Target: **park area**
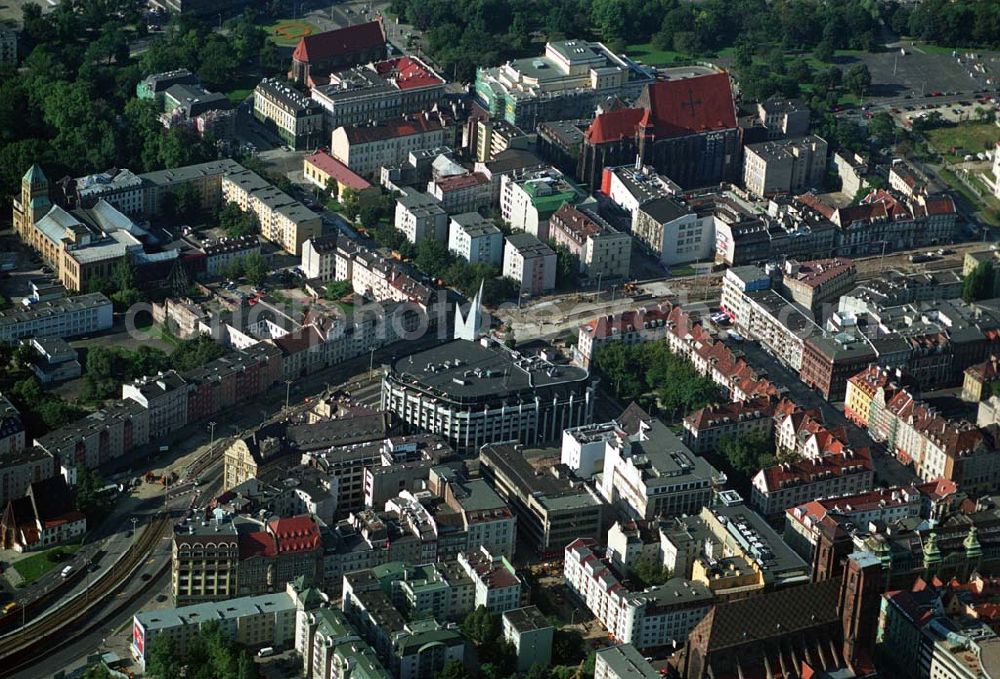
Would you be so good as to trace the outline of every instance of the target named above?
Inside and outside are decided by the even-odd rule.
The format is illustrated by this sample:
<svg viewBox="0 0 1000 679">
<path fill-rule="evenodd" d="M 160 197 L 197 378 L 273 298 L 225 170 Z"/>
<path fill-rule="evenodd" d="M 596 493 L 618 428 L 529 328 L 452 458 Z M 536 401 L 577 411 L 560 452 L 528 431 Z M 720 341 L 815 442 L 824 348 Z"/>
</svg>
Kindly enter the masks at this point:
<svg viewBox="0 0 1000 679">
<path fill-rule="evenodd" d="M 295 46 L 303 37 L 321 32 L 318 26 L 311 22 L 299 19 L 284 19 L 276 22 L 268 26 L 266 30 L 271 40 L 280 46 Z"/>
<path fill-rule="evenodd" d="M 33 554 L 13 563 L 12 567 L 23 580 L 23 585 L 27 585 L 33 582 L 51 570 L 67 560 L 81 548 L 81 543 L 57 547 L 43 552 Z"/>
</svg>

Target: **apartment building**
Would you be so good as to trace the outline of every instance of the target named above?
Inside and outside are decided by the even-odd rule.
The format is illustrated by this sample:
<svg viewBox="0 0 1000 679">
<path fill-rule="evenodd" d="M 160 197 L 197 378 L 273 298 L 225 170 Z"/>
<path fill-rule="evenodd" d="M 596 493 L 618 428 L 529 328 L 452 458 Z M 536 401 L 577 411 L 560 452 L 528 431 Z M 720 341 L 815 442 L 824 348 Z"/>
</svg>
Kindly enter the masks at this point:
<svg viewBox="0 0 1000 679">
<path fill-rule="evenodd" d="M 306 149 L 319 146 L 323 138 L 324 128 L 324 110 L 316 101 L 306 97 L 291 87 L 273 78 L 264 78 L 254 90 L 254 117 L 278 135 L 287 144 L 296 149 Z"/>
<path fill-rule="evenodd" d="M 11 342 L 30 337 L 59 337 L 66 338 L 101 332 L 112 328 L 113 310 L 111 301 L 101 293 L 92 293 L 57 299 L 37 303 L 29 307 L 14 307 L 0 311 L 0 341 Z"/>
<path fill-rule="evenodd" d="M 235 203 L 242 211 L 253 213 L 258 219 L 262 237 L 276 244 L 291 255 L 301 255 L 301 246 L 306 240 L 321 235 L 322 223 L 320 216 L 269 183 L 254 172 L 245 169 L 238 172 L 227 173 L 222 180 L 222 192 L 224 201 Z"/>
<path fill-rule="evenodd" d="M 699 454 L 716 450 L 723 439 L 730 438 L 738 438 L 753 434 L 769 436 L 773 425 L 775 406 L 767 398 L 756 398 L 745 402 L 733 402 L 707 406 L 694 412 L 683 419 L 682 423 L 685 429 L 684 442 L 692 451 Z"/>
<path fill-rule="evenodd" d="M 445 81 L 416 56 L 401 56 L 329 73 L 329 83 L 312 86 L 310 96 L 323 109 L 328 129 L 350 125 L 379 124 L 385 120 L 432 109 L 442 101 L 445 93 Z"/>
<path fill-rule="evenodd" d="M 661 675 L 632 644 L 622 644 L 598 649 L 596 653 L 594 678 L 599 679 L 658 679 Z"/>
<path fill-rule="evenodd" d="M 76 483 L 77 468 L 95 469 L 106 462 L 122 456 L 137 446 L 146 445 L 150 440 L 149 411 L 146 407 L 131 399 L 109 403 L 97 411 L 35 439 L 35 445 L 55 457 L 63 467 L 62 471 L 71 485 Z"/>
<path fill-rule="evenodd" d="M 606 167 L 602 172 L 600 191 L 609 198 L 612 203 L 630 215 L 634 214 L 642 204 L 664 197 L 680 195 L 683 191 L 680 186 L 668 178 L 658 173 L 649 165 L 630 164 L 616 167 Z"/>
<path fill-rule="evenodd" d="M 871 522 L 889 526 L 902 519 L 924 516 L 924 497 L 918 487 L 911 485 L 906 487 L 878 488 L 867 492 L 810 500 L 785 510 L 783 537 L 786 543 L 804 559 L 812 563 L 824 532 L 829 533 L 839 531 L 848 533 L 853 529 L 868 526 Z"/>
<path fill-rule="evenodd" d="M 782 273 L 782 287 L 790 300 L 818 314 L 826 303 L 834 307 L 843 294 L 854 288 L 857 270 L 852 260 L 844 258 L 833 258 L 801 262 L 790 259 L 784 263 Z M 825 319 L 828 313 L 822 315 Z"/>
<path fill-rule="evenodd" d="M 394 227 L 405 235 L 408 241 L 416 245 L 428 238 L 442 243 L 446 242 L 448 235 L 448 210 L 439 197 L 430 194 L 417 191 L 412 191 L 397 198 L 396 203 Z"/>
<path fill-rule="evenodd" d="M 761 124 L 766 128 L 768 139 L 791 138 L 802 137 L 808 132 L 810 121 L 810 109 L 804 102 L 798 99 L 792 99 L 770 98 L 757 104 L 757 116 Z"/>
<path fill-rule="evenodd" d="M 549 239 L 549 218 L 565 203 L 575 203 L 583 198 L 583 194 L 577 186 L 569 181 L 559 170 L 550 167 L 509 174 L 501 176 L 500 201 L 501 216 L 515 231 L 524 231 L 543 241 Z"/>
<path fill-rule="evenodd" d="M 633 403 L 616 421 L 625 435 L 606 439 L 602 479 L 597 489 L 606 502 L 617 506 L 633 518 L 648 519 L 658 516 L 668 517 L 696 511 L 709 503 L 715 487 L 724 483 L 725 477 L 712 467 L 704 458 L 694 455 L 660 420 L 653 418 Z"/>
<path fill-rule="evenodd" d="M 330 234 L 323 236 L 313 237 L 304 242 L 302 249 L 301 269 L 307 279 L 324 281 L 350 279 L 350 275 L 343 278 L 337 276 L 336 255 L 340 238 L 340 234 Z"/>
<path fill-rule="evenodd" d="M 743 186 L 756 196 L 767 196 L 800 192 L 805 189 L 821 186 L 825 178 L 827 151 L 827 142 L 820 137 L 810 135 L 804 137 L 750 144 L 745 147 L 743 170 Z"/>
<path fill-rule="evenodd" d="M 527 673 L 535 664 L 545 667 L 550 666 L 554 628 L 535 605 L 505 611 L 502 615 L 502 627 L 505 640 L 513 644 L 517 655 L 517 671 Z"/>
<path fill-rule="evenodd" d="M 372 185 L 365 179 L 352 171 L 348 167 L 325 151 L 320 149 L 305 157 L 303 161 L 303 175 L 305 179 L 325 192 L 332 188 L 332 196 L 338 200 L 344 200 L 345 191 L 349 189 L 358 193 L 372 189 Z"/>
<path fill-rule="evenodd" d="M 330 154 L 354 172 L 363 176 L 375 176 L 381 167 L 390 167 L 401 164 L 414 152 L 448 145 L 455 130 L 441 113 L 425 113 L 392 119 L 375 126 L 342 126 L 335 129 L 331 137 Z"/>
<path fill-rule="evenodd" d="M 482 606 L 492 613 L 499 616 L 506 612 L 520 607 L 528 595 L 524 583 L 509 560 L 501 555 L 496 556 L 484 547 L 458 553 L 457 562 L 473 583 L 475 594 L 474 607 Z"/>
<path fill-rule="evenodd" d="M 19 412 L 6 397 L 0 394 L 0 459 L 20 453 L 25 447 L 25 429 Z M 44 346 L 48 343 L 43 339 L 35 339 L 30 346 L 38 344 Z"/>
<path fill-rule="evenodd" d="M 448 250 L 472 264 L 481 263 L 499 267 L 503 258 L 504 237 L 499 228 L 476 211 L 451 215 L 449 222 Z"/>
<path fill-rule="evenodd" d="M 240 597 L 217 603 L 206 603 L 141 612 L 134 615 L 130 651 L 139 666 L 144 672 L 153 642 L 160 635 L 170 639 L 178 653 L 184 653 L 203 627 L 211 622 L 217 623 L 221 633 L 227 640 L 252 648 L 282 647 L 292 644 L 296 636 L 296 613 L 306 608 L 306 603 L 290 585 L 288 591 L 258 596 Z"/>
<path fill-rule="evenodd" d="M 818 457 L 801 459 L 791 462 L 781 463 L 761 470 L 752 478 L 752 502 L 761 514 L 769 517 L 779 515 L 788 508 L 814 498 L 835 495 L 856 494 L 872 490 L 874 482 L 874 470 L 868 448 L 851 449 L 839 442 L 835 442 Z"/>
<path fill-rule="evenodd" d="M 23 497 L 31 484 L 54 476 L 59 471 L 59 464 L 54 456 L 39 446 L 28 448 L 23 448 L 0 455 L 0 507 L 6 508 L 8 502 Z"/>
<path fill-rule="evenodd" d="M 597 543 L 594 539 L 578 538 L 566 546 L 564 560 L 564 581 L 569 588 L 584 601 L 588 608 L 607 630 L 610 637 L 621 643 L 629 643 L 642 650 L 684 641 L 692 628 L 708 614 L 714 599 L 713 594 L 705 584 L 678 577 L 672 578 L 662 585 L 635 592 L 627 590 L 613 573 L 606 561 L 596 553 Z"/>
<path fill-rule="evenodd" d="M 715 220 L 712 214 L 701 214 L 690 205 L 675 196 L 664 196 L 642 203 L 632 214 L 632 233 L 645 249 L 669 266 L 710 259 L 715 243 Z"/>
<path fill-rule="evenodd" d="M 600 537 L 606 508 L 601 498 L 561 463 L 546 470 L 535 469 L 528 461 L 519 447 L 512 444 L 493 444 L 481 447 L 479 458 L 482 473 L 503 500 L 508 503 L 517 517 L 520 536 L 543 558 L 558 558 L 566 544 L 576 537 Z"/>
<path fill-rule="evenodd" d="M 491 179 L 481 172 L 469 173 L 438 178 L 428 182 L 427 192 L 439 200 L 443 208 L 449 213 L 473 212 L 479 209 L 488 207 L 492 201 L 493 189 Z"/>
<path fill-rule="evenodd" d="M 532 295 L 539 295 L 555 289 L 557 261 L 556 253 L 547 245 L 529 233 L 516 233 L 506 236 L 503 263 L 503 275 L 517 282 L 521 293 Z"/>
<path fill-rule="evenodd" d="M 122 399 L 130 399 L 138 403 L 149 411 L 149 436 L 154 439 L 160 439 L 188 424 L 188 397 L 193 385 L 189 383 L 174 370 L 168 372 L 136 379 L 135 382 L 122 384 Z"/>
<path fill-rule="evenodd" d="M 579 261 L 579 272 L 593 278 L 598 278 L 610 281 L 614 279 L 626 279 L 629 275 L 632 241 L 629 235 L 615 229 L 597 214 L 595 210 L 565 204 L 552 215 L 549 222 L 550 236 L 557 246 L 563 244 Z"/>
</svg>

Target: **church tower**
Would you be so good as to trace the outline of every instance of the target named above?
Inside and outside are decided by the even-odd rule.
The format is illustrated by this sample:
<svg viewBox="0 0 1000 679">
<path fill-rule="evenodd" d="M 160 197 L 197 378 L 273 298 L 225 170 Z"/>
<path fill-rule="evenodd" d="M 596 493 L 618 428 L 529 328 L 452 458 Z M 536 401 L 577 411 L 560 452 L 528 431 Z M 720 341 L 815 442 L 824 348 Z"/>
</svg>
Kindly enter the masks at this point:
<svg viewBox="0 0 1000 679">
<path fill-rule="evenodd" d="M 33 164 L 22 178 L 20 202 L 15 200 L 13 219 L 15 232 L 28 243 L 33 242 L 30 236 L 30 231 L 34 226 L 52 207 L 49 197 L 49 183 L 41 168 L 37 164 Z"/>
<path fill-rule="evenodd" d="M 455 310 L 454 339 L 461 339 L 474 342 L 487 333 L 489 328 L 488 321 L 484 322 L 482 303 L 484 281 L 482 281 L 478 292 L 471 303 L 467 314 L 463 317 L 460 307 L 456 304 Z"/>
</svg>

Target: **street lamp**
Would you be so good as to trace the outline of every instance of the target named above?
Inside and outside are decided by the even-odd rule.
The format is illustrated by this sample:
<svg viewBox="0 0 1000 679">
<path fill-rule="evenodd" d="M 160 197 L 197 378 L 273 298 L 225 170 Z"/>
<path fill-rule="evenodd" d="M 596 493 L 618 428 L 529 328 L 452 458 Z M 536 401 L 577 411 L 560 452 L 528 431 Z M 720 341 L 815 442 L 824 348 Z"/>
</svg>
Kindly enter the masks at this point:
<svg viewBox="0 0 1000 679">
<path fill-rule="evenodd" d="M 208 424 L 210 431 L 210 446 L 214 444 L 214 434 L 216 425 L 216 421 L 210 421 Z"/>
<path fill-rule="evenodd" d="M 370 363 L 369 378 L 369 382 L 373 382 L 373 359 L 376 348 L 373 346 L 370 352 Z"/>
<path fill-rule="evenodd" d="M 130 520 L 132 524 L 132 541 L 134 546 L 135 540 L 136 530 L 138 519 L 134 515 Z"/>
<path fill-rule="evenodd" d="M 289 407 L 290 391 L 290 386 L 294 380 L 286 380 L 286 394 L 285 407 L 286 411 Z"/>
</svg>

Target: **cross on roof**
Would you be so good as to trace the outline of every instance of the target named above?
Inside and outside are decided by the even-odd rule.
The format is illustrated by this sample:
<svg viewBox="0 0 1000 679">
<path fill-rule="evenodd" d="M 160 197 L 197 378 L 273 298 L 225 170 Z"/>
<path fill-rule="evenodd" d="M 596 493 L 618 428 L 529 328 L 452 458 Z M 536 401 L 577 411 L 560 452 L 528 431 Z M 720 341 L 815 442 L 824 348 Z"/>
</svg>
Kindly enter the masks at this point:
<svg viewBox="0 0 1000 679">
<path fill-rule="evenodd" d="M 702 101 L 699 99 L 695 101 L 693 93 L 693 88 L 689 86 L 688 89 L 688 93 L 689 97 L 688 101 L 681 102 L 681 108 L 690 108 L 690 112 L 693 117 L 694 114 L 694 110 L 696 106 L 702 104 Z"/>
</svg>

